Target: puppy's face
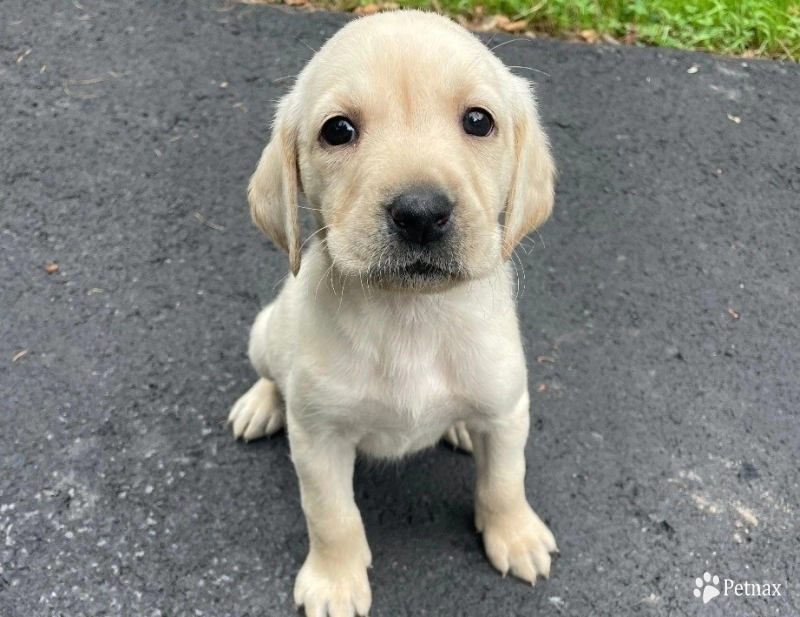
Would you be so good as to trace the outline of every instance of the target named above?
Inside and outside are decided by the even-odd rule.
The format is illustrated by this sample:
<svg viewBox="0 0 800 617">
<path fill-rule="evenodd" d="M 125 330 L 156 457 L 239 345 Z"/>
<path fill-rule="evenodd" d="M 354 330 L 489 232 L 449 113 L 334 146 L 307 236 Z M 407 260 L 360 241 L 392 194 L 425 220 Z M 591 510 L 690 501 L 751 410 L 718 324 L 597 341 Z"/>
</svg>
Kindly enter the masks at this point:
<svg viewBox="0 0 800 617">
<path fill-rule="evenodd" d="M 341 30 L 317 54 L 300 75 L 293 89 L 280 103 L 272 136 L 251 182 L 249 194 L 254 221 L 290 254 L 293 272 L 300 267 L 297 197 L 302 190 L 324 237 L 336 271 L 384 287 L 440 288 L 488 273 L 509 255 L 521 238 L 549 216 L 553 199 L 553 165 L 527 82 L 515 76 L 473 36 L 443 17 L 414 11 L 399 11 L 356 20 Z"/>
</svg>

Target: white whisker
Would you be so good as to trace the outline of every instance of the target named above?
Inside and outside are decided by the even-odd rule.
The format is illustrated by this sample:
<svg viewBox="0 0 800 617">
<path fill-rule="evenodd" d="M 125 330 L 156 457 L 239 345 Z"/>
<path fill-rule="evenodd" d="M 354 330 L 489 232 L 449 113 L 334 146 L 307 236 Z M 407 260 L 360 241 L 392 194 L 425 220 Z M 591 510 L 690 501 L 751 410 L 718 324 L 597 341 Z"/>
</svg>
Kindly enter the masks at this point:
<svg viewBox="0 0 800 617">
<path fill-rule="evenodd" d="M 550 74 L 544 71 L 530 67 L 525 66 L 513 65 L 507 65 L 509 69 L 522 69 L 527 70 L 533 72 L 539 73 L 548 77 L 549 78 L 551 77 Z"/>
<path fill-rule="evenodd" d="M 524 38 L 520 38 L 518 37 L 504 42 L 494 46 L 489 49 L 489 51 L 493 52 L 497 49 L 506 45 L 513 43 L 522 41 L 523 42 L 530 41 L 530 39 Z"/>
<path fill-rule="evenodd" d="M 319 233 L 329 228 L 329 226 L 327 225 L 322 227 L 309 236 L 302 244 L 300 248 L 302 250 L 309 241 L 315 236 Z"/>
</svg>

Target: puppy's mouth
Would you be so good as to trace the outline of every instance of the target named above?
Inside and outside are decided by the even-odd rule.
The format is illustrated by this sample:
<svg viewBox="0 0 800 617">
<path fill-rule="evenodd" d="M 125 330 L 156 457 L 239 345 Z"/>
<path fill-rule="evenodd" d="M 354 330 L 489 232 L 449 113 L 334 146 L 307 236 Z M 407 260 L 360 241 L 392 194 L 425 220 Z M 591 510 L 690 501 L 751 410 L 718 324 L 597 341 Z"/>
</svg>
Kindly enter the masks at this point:
<svg viewBox="0 0 800 617">
<path fill-rule="evenodd" d="M 453 262 L 445 264 L 428 261 L 420 259 L 404 263 L 390 263 L 369 269 L 368 277 L 371 282 L 381 287 L 398 287 L 405 288 L 412 287 L 419 288 L 448 286 L 466 280 L 468 275 L 459 264 Z"/>
<path fill-rule="evenodd" d="M 398 272 L 402 275 L 409 276 L 416 276 L 426 278 L 449 278 L 454 273 L 438 265 L 419 260 L 398 268 Z"/>
</svg>

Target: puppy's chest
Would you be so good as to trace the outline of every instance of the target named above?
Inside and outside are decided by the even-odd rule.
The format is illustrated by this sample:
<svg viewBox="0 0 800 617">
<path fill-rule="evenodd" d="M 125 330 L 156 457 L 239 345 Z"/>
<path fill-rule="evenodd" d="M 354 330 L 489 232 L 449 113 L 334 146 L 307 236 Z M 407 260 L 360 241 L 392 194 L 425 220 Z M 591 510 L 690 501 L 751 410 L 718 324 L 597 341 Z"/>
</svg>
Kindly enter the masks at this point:
<svg viewBox="0 0 800 617">
<path fill-rule="evenodd" d="M 363 435 L 360 445 L 363 450 L 381 456 L 397 456 L 432 445 L 454 421 L 468 416 L 474 408 L 475 386 L 481 381 L 474 358 L 477 351 L 472 343 L 451 337 L 443 341 L 441 334 L 421 328 L 401 331 L 355 350 L 338 377 L 340 397 L 338 420 L 349 430 Z"/>
<path fill-rule="evenodd" d="M 400 353 L 387 354 L 370 366 L 360 366 L 366 373 L 365 390 L 351 400 L 349 421 L 354 429 L 362 434 L 359 446 L 364 451 L 379 456 L 399 456 L 434 444 L 451 423 L 469 414 L 468 398 L 457 367 L 451 359 L 437 352 L 436 347 L 430 345 L 413 348 L 407 345 Z"/>
<path fill-rule="evenodd" d="M 468 367 L 458 367 L 451 354 L 443 352 L 433 341 L 405 340 L 377 355 L 376 361 L 364 367 L 370 375 L 366 385 L 371 386 L 370 399 L 380 401 L 400 415 L 417 418 L 429 408 L 449 408 L 462 390 L 461 375 Z"/>
</svg>

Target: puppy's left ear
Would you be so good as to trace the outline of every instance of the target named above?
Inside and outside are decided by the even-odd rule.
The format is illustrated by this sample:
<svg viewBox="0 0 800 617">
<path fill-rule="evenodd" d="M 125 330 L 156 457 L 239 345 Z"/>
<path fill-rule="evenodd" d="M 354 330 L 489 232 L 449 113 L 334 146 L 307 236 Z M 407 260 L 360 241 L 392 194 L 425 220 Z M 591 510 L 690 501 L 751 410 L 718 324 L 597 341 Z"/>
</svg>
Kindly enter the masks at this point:
<svg viewBox="0 0 800 617">
<path fill-rule="evenodd" d="M 273 127 L 271 140 L 264 150 L 248 186 L 248 197 L 252 218 L 255 224 L 281 248 L 288 253 L 292 273 L 296 276 L 300 267 L 300 229 L 298 215 L 298 194 L 300 190 L 300 178 L 298 160 L 297 135 L 298 130 L 295 122 L 291 121 L 292 111 L 289 94 L 280 102 Z"/>
<path fill-rule="evenodd" d="M 509 259 L 518 243 L 529 233 L 545 222 L 553 210 L 554 198 L 555 166 L 551 154 L 548 140 L 541 127 L 535 99 L 529 83 L 525 79 L 514 76 L 516 91 L 514 98 L 514 133 L 515 164 L 511 188 L 505 210 L 504 230 L 502 250 L 504 260 Z"/>
</svg>

